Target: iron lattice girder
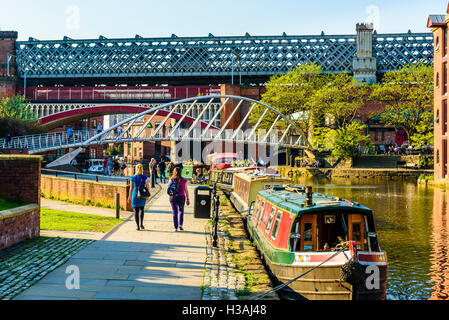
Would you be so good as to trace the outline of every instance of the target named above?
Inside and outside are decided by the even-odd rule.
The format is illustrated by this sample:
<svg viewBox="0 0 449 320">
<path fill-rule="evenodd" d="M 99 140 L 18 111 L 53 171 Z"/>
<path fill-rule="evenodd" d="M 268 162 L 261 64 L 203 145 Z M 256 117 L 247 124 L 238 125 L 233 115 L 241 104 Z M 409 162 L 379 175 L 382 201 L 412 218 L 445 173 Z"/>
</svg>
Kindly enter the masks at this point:
<svg viewBox="0 0 449 320">
<path fill-rule="evenodd" d="M 313 62 L 322 65 L 324 72 L 343 72 L 352 70 L 352 60 L 356 51 L 355 35 L 337 35 L 335 36 L 302 36 L 240 37 L 129 39 L 75 40 L 17 42 L 18 70 L 20 77 L 25 75 L 29 78 L 64 77 L 158 76 L 216 76 L 231 75 L 233 69 L 243 75 L 268 75 L 284 73 L 297 65 Z M 240 59 L 233 57 L 233 53 L 237 54 Z"/>
<path fill-rule="evenodd" d="M 320 65 L 325 73 L 352 72 L 353 57 L 356 53 L 356 35 L 336 35 L 332 36 L 269 36 L 193 38 L 115 39 L 83 40 L 37 41 L 17 42 L 18 72 L 22 78 L 25 74 L 29 78 L 45 78 L 50 77 L 63 78 L 78 77 L 193 76 L 230 76 L 234 67 L 234 72 L 239 72 L 243 75 L 270 75 L 284 73 L 296 66 L 310 62 Z M 379 72 L 395 70 L 408 63 L 423 60 L 432 62 L 433 58 L 433 41 L 431 33 L 375 34 L 373 42 L 373 54 L 378 60 Z M 240 57 L 233 59 L 233 52 Z"/>
<path fill-rule="evenodd" d="M 433 35 L 430 33 L 406 33 L 404 34 L 384 34 L 374 35 L 373 44 L 373 55 L 377 60 L 377 66 L 378 72 L 383 73 L 393 70 L 399 69 L 406 64 L 410 64 L 416 62 L 424 62 L 430 65 L 433 61 Z"/>
</svg>

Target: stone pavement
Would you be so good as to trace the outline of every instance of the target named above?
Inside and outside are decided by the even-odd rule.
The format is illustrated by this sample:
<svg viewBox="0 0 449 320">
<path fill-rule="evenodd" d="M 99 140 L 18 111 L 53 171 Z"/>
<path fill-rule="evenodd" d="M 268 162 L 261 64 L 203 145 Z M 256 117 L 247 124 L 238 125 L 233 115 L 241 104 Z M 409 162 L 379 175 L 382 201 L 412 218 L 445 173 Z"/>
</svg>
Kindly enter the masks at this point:
<svg viewBox="0 0 449 320">
<path fill-rule="evenodd" d="M 46 276 L 35 285 L 17 296 L 17 300 L 66 299 L 133 299 L 156 300 L 200 300 L 206 257 L 206 240 L 205 229 L 208 219 L 194 219 L 193 214 L 193 203 L 186 210 L 184 228 L 184 232 L 172 232 L 173 226 L 171 210 L 167 195 L 164 188 L 146 209 L 144 224 L 147 230 L 143 231 L 136 231 L 136 225 L 132 217 L 102 239 L 93 243 L 80 251 L 64 264 Z M 68 290 L 65 284 L 68 276 L 65 272 L 67 267 L 72 265 L 80 268 L 80 290 Z M 192 201 L 194 188 L 192 185 L 189 189 Z"/>
</svg>

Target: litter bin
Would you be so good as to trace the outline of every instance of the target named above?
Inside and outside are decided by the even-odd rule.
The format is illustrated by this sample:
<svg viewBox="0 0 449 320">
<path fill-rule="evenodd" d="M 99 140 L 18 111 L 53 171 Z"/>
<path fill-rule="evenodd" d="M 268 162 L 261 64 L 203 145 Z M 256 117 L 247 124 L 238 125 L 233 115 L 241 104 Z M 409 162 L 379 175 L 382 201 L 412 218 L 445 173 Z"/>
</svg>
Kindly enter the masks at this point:
<svg viewBox="0 0 449 320">
<path fill-rule="evenodd" d="M 195 189 L 194 210 L 194 217 L 197 218 L 209 218 L 211 217 L 211 213 L 212 193 L 213 189 L 206 186 L 200 186 Z"/>
</svg>

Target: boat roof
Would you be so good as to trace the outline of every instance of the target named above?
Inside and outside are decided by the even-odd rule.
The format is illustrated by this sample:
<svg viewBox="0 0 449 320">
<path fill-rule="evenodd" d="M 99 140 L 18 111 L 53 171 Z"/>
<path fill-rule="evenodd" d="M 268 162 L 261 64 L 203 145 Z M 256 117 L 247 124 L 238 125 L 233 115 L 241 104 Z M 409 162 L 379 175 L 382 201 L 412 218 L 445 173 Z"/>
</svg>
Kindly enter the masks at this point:
<svg viewBox="0 0 449 320">
<path fill-rule="evenodd" d="M 372 215 L 371 209 L 356 202 L 318 193 L 313 193 L 313 206 L 309 206 L 305 205 L 306 195 L 305 188 L 299 187 L 287 188 L 275 188 L 273 189 L 260 191 L 258 195 L 278 207 L 286 211 L 299 215 L 299 214 L 312 213 L 317 211 L 325 213 L 331 211 L 346 211 L 368 215 Z"/>
</svg>

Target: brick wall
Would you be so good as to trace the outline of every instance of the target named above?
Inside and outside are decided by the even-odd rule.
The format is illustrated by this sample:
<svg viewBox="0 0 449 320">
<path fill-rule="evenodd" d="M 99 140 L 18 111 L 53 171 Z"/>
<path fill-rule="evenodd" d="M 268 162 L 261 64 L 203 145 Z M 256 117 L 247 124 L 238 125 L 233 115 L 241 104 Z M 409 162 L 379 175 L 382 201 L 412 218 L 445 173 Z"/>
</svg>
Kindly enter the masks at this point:
<svg viewBox="0 0 449 320">
<path fill-rule="evenodd" d="M 41 182 L 41 191 L 46 198 L 53 198 L 64 201 L 67 200 L 82 204 L 89 200 L 94 201 L 104 206 L 110 206 L 115 207 L 116 201 L 116 194 L 120 193 L 120 206 L 127 211 L 132 211 L 132 207 L 128 206 L 127 202 L 129 191 L 129 187 L 124 184 L 118 184 L 103 182 L 88 181 L 42 175 Z"/>
<path fill-rule="evenodd" d="M 0 250 L 2 250 L 20 242 L 40 236 L 40 209 L 38 205 L 34 204 L 17 208 L 10 210 L 0 211 Z"/>
<path fill-rule="evenodd" d="M 40 233 L 40 176 L 41 162 L 42 158 L 40 156 L 18 155 L 0 155 L 0 197 L 7 200 L 25 203 L 29 205 L 9 210 L 0 211 L 0 250 L 30 238 L 38 237 Z"/>
<path fill-rule="evenodd" d="M 18 36 L 17 32 L 11 31 L 0 31 L 0 74 L 7 74 L 7 59 L 8 53 L 14 55 L 16 54 L 16 41 Z M 13 57 L 10 62 L 10 74 L 16 74 L 15 61 L 15 57 Z"/>
<path fill-rule="evenodd" d="M 40 175 L 42 156 L 18 155 L 0 155 L 0 198 L 21 202 L 28 204 L 35 204 L 40 205 Z"/>
</svg>

